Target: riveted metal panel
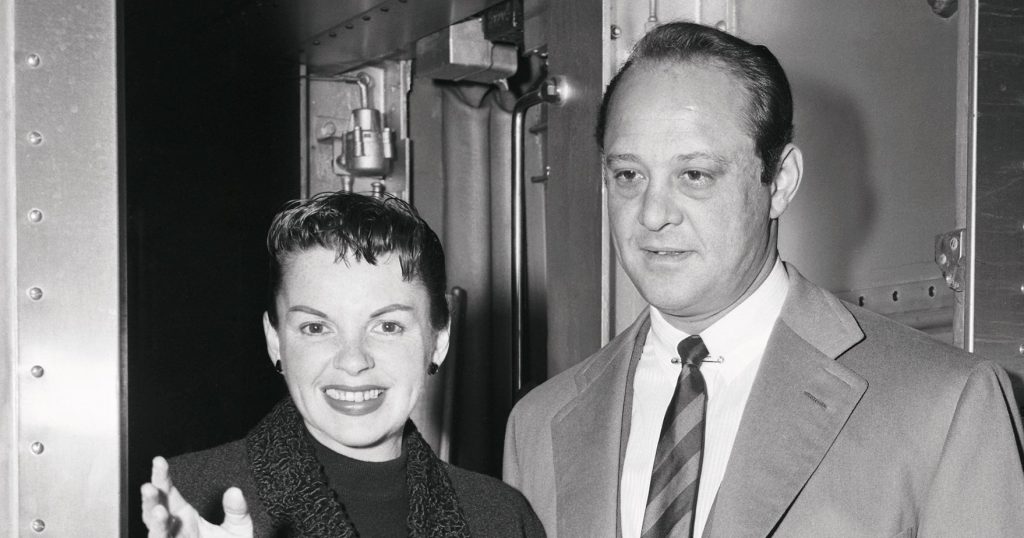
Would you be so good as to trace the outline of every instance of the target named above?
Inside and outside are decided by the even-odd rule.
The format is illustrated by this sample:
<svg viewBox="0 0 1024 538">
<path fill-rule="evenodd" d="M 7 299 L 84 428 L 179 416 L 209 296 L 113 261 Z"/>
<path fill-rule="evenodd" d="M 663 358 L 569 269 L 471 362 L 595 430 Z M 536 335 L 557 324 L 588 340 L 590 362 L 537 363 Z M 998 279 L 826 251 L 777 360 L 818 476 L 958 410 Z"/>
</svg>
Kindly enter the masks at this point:
<svg viewBox="0 0 1024 538">
<path fill-rule="evenodd" d="M 17 385 L 15 376 L 16 366 L 16 313 L 14 292 L 15 282 L 15 246 L 14 217 L 15 199 L 13 153 L 13 73 L 14 69 L 13 18 L 13 3 L 0 0 L 0 41 L 3 52 L 0 56 L 0 537 L 15 536 L 18 525 L 17 512 L 17 461 L 15 450 L 16 445 Z"/>
<path fill-rule="evenodd" d="M 112 0 L 84 0 L 59 3 L 20 1 L 13 2 L 13 116 L 5 117 L 5 136 L 14 156 L 8 164 L 16 204 L 6 221 L 15 231 L 14 287 L 10 298 L 15 310 L 16 348 L 10 360 L 17 397 L 16 405 L 17 517 L 9 530 L 16 535 L 117 536 L 121 528 L 121 380 L 117 62 L 116 3 Z"/>
</svg>

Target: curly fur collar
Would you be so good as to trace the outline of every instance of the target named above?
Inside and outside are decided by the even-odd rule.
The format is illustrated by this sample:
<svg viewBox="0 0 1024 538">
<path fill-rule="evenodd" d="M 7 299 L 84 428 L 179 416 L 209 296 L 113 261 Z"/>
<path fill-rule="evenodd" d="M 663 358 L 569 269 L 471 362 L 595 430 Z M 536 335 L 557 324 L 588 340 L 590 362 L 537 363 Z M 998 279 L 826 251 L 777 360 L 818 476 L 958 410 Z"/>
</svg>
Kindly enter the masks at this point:
<svg viewBox="0 0 1024 538">
<path fill-rule="evenodd" d="M 347 516 L 343 505 L 337 501 L 327 482 L 323 469 L 317 459 L 300 414 L 291 399 L 286 397 L 251 431 L 246 440 L 247 453 L 260 498 L 277 527 L 284 530 L 288 536 L 344 538 L 360 536 Z M 410 420 L 406 426 L 403 442 L 407 453 L 407 483 L 410 504 L 407 525 L 410 537 L 470 537 L 464 514 L 443 463 L 439 460 Z"/>
</svg>

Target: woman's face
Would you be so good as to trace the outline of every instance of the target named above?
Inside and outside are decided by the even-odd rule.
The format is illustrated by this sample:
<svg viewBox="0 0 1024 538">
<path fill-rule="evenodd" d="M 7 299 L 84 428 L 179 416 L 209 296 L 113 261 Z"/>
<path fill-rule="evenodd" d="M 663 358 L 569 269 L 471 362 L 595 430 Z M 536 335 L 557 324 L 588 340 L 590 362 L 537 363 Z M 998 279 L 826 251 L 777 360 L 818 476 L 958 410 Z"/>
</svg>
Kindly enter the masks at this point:
<svg viewBox="0 0 1024 538">
<path fill-rule="evenodd" d="M 334 251 L 321 248 L 296 253 L 284 269 L 283 279 L 276 301 L 279 323 L 275 329 L 264 314 L 264 328 L 271 361 L 281 360 L 287 387 L 311 434 L 324 445 L 341 454 L 365 461 L 385 461 L 400 456 L 403 427 L 420 396 L 429 362 L 441 363 L 448 349 L 448 328 L 436 332 L 431 325 L 428 293 L 421 282 L 403 280 L 397 255 L 380 257 L 375 265 L 349 258 L 336 261 Z"/>
</svg>

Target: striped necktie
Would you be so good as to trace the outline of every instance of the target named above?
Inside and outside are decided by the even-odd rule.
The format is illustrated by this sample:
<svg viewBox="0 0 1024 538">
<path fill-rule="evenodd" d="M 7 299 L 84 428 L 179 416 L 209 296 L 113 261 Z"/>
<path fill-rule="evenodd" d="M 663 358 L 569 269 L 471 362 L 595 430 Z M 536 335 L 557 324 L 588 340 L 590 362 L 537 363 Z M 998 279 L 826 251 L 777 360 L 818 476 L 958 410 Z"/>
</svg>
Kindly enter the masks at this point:
<svg viewBox="0 0 1024 538">
<path fill-rule="evenodd" d="M 692 537 L 695 511 L 701 466 L 705 420 L 706 396 L 705 380 L 699 370 L 702 360 L 708 356 L 708 351 L 700 337 L 695 335 L 682 340 L 677 349 L 682 365 L 674 394 L 667 408 L 658 442 L 642 529 L 642 538 Z"/>
</svg>

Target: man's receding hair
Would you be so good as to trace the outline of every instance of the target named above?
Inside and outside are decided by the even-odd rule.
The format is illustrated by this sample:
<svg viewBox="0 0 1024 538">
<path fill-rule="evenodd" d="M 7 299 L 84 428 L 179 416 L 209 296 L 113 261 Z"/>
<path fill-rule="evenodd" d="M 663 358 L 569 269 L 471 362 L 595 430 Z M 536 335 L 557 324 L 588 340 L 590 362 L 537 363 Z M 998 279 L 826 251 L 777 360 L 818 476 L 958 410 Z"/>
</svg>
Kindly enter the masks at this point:
<svg viewBox="0 0 1024 538">
<path fill-rule="evenodd" d="M 353 193 L 329 192 L 316 195 L 308 199 L 290 201 L 275 217 L 267 234 L 267 246 L 270 257 L 270 282 L 267 312 L 273 326 L 277 327 L 276 297 L 280 289 L 284 272 L 292 256 L 308 249 L 325 248 L 334 251 L 338 260 L 349 259 L 374 264 L 383 256 L 397 255 L 404 281 L 419 280 L 425 285 L 430 301 L 430 322 L 436 331 L 448 325 L 449 313 L 445 292 L 447 283 L 443 249 L 437 235 L 409 204 L 397 198 L 386 195 L 380 198 Z"/>
<path fill-rule="evenodd" d="M 596 133 L 598 145 L 603 153 L 606 126 L 609 110 L 616 87 L 627 72 L 636 65 L 660 62 L 704 62 L 723 66 L 743 83 L 750 97 L 750 103 L 746 115 L 757 154 L 762 161 L 762 183 L 770 183 L 777 173 L 784 148 L 793 138 L 793 104 L 789 82 L 778 60 L 765 46 L 752 44 L 717 29 L 694 23 L 674 22 L 655 27 L 638 42 L 627 61 L 620 69 L 607 87 L 600 107 Z"/>
</svg>

